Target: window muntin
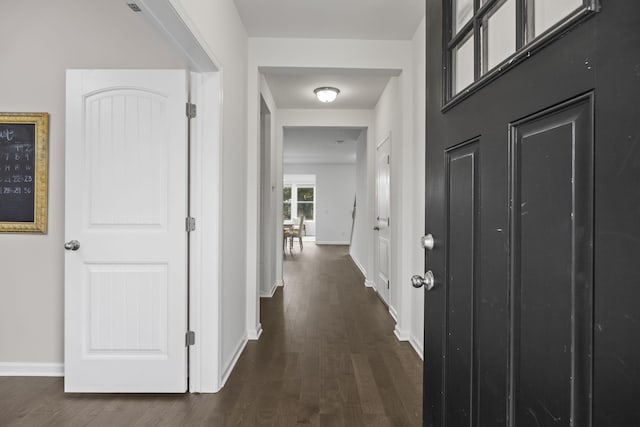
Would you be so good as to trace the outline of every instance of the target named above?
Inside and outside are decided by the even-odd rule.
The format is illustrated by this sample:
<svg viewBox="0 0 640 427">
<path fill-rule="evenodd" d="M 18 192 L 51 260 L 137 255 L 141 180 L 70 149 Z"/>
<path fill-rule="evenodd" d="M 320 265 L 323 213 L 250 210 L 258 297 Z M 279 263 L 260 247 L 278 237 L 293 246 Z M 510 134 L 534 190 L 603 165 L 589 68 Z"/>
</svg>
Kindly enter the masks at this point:
<svg viewBox="0 0 640 427">
<path fill-rule="evenodd" d="M 541 47 L 575 23 L 592 14 L 598 9 L 598 0 L 443 0 L 448 14 L 443 28 L 445 36 L 445 48 L 444 77 L 445 81 L 444 106 L 446 108 L 483 86 L 503 72 L 516 65 L 525 54 Z M 473 13 L 469 16 L 466 8 L 472 3 Z M 469 57 L 473 57 L 473 62 L 469 61 Z"/>
</svg>

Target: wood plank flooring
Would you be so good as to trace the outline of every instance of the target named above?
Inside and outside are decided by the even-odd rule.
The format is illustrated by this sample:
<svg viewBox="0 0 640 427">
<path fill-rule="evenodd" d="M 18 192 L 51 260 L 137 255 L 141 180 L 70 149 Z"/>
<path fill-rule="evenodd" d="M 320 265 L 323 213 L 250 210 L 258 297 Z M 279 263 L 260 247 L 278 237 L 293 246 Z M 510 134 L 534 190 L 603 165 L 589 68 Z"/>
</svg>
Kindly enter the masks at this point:
<svg viewBox="0 0 640 427">
<path fill-rule="evenodd" d="M 0 426 L 295 426 L 418 426 L 422 424 L 422 363 L 408 343 L 399 343 L 392 333 L 394 324 L 387 310 L 373 290 L 363 287 L 363 278 L 349 257 L 346 246 L 319 246 L 305 242 L 304 251 L 285 256 L 284 267 L 286 287 L 278 289 L 273 298 L 261 300 L 261 316 L 264 332 L 260 340 L 249 342 L 223 390 L 216 394 L 157 395 L 129 395 L 63 394 L 62 378 L 0 377 Z"/>
</svg>

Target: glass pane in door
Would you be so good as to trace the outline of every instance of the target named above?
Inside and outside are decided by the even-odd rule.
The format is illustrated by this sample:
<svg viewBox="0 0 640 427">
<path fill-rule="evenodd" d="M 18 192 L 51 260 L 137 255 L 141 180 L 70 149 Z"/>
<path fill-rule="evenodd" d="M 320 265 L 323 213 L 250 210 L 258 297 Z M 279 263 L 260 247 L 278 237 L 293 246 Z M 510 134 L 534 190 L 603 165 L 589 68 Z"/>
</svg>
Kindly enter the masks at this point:
<svg viewBox="0 0 640 427">
<path fill-rule="evenodd" d="M 583 5 L 583 0 L 531 0 L 528 7 L 529 15 L 529 22 L 533 24 L 532 37 L 537 37 L 558 22 L 569 15 L 578 8 Z"/>
<path fill-rule="evenodd" d="M 483 49 L 483 72 L 489 71 L 516 51 L 516 0 L 507 0 L 498 3 L 498 5 L 483 18 L 482 23 Z"/>
<path fill-rule="evenodd" d="M 470 20 L 473 15 L 473 0 L 452 0 L 452 13 L 453 33 L 455 34 Z"/>
<path fill-rule="evenodd" d="M 452 86 L 454 95 L 458 93 L 469 85 L 474 82 L 474 37 L 470 34 L 466 39 L 453 49 L 452 61 L 453 71 L 453 79 Z"/>
</svg>

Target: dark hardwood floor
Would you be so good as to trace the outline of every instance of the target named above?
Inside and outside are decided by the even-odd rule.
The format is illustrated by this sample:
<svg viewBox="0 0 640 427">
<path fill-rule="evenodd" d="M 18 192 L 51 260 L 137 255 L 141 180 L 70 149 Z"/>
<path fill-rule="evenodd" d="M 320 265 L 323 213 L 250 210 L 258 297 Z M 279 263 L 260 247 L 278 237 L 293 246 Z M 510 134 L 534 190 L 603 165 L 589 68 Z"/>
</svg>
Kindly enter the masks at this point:
<svg viewBox="0 0 640 427">
<path fill-rule="evenodd" d="M 305 242 L 304 251 L 285 256 L 284 266 L 286 287 L 278 289 L 273 298 L 261 300 L 261 316 L 264 332 L 260 340 L 249 342 L 236 367 L 222 391 L 216 394 L 157 395 L 127 395 L 63 394 L 62 378 L 40 378 L 10 377 L 0 378 L 0 426 L 261 426 L 285 426 L 302 425 L 325 426 L 421 426 L 422 382 L 422 363 L 408 343 L 399 343 L 392 333 L 394 324 L 386 308 L 372 290 L 363 287 L 363 277 L 352 262 L 344 246 L 318 246 Z"/>
</svg>

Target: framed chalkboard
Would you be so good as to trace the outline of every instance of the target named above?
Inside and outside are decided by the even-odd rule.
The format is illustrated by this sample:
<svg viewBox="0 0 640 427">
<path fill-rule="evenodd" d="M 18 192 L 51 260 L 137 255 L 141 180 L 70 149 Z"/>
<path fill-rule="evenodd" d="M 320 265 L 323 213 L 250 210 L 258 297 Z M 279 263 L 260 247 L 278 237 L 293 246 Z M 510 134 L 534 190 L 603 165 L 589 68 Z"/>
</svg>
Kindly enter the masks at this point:
<svg viewBox="0 0 640 427">
<path fill-rule="evenodd" d="M 48 113 L 0 113 L 0 232 L 16 232 L 47 233 L 48 166 Z"/>
</svg>

